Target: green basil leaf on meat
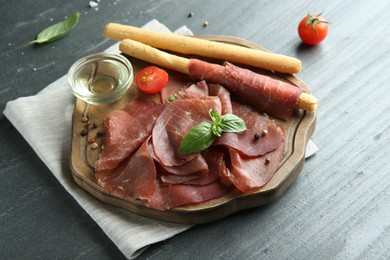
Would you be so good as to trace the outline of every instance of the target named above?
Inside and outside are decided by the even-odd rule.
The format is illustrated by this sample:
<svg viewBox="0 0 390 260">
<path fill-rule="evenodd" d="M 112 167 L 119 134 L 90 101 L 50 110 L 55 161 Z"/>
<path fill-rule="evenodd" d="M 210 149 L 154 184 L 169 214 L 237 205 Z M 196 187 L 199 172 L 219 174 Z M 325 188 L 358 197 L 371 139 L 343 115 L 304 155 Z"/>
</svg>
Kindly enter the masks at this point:
<svg viewBox="0 0 390 260">
<path fill-rule="evenodd" d="M 226 114 L 221 117 L 221 127 L 223 132 L 239 132 L 247 130 L 245 122 L 239 117 L 233 114 Z"/>
<path fill-rule="evenodd" d="M 215 138 L 215 136 L 212 131 L 212 128 L 213 124 L 209 122 L 202 122 L 196 126 L 191 129 L 187 135 L 183 139 L 179 148 L 179 154 L 188 154 L 198 152 L 208 148 L 213 142 Z"/>
</svg>

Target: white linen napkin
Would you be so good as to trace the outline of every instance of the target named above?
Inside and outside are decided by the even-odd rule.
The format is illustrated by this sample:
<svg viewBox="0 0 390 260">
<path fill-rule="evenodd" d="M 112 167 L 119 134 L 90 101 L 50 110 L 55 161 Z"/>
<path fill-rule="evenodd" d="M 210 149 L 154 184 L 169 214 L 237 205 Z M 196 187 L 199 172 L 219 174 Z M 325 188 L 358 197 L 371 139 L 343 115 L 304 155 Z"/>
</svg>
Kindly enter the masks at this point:
<svg viewBox="0 0 390 260">
<path fill-rule="evenodd" d="M 134 259 L 150 245 L 157 242 L 162 241 L 188 229 L 193 225 L 178 224 L 160 221 L 139 216 L 130 212 L 105 204 L 85 192 L 73 181 L 69 166 L 72 123 L 72 115 L 75 99 L 68 86 L 66 75 L 64 75 L 34 96 L 22 97 L 7 103 L 4 114 L 22 135 L 63 186 L 96 222 L 127 258 Z M 171 32 L 168 28 L 154 19 L 143 26 L 143 28 L 166 32 Z M 310 156 L 317 151 L 317 147 L 310 141 L 308 145 L 306 157 Z M 173 33 L 185 35 L 192 35 L 192 33 L 185 25 Z M 110 52 L 119 52 L 117 43 L 106 50 Z"/>
</svg>

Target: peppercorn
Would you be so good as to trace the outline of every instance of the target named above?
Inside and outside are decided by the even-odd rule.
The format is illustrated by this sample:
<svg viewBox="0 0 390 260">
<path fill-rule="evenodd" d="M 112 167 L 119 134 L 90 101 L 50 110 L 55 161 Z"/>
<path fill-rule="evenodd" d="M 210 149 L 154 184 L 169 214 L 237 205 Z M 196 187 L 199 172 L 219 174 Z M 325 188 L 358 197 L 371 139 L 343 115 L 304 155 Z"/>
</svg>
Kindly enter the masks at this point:
<svg viewBox="0 0 390 260">
<path fill-rule="evenodd" d="M 255 133 L 254 136 L 254 138 L 258 140 L 258 138 L 259 140 L 261 136 L 257 133 Z"/>
<path fill-rule="evenodd" d="M 85 136 L 88 134 L 88 129 L 87 128 L 83 128 L 80 133 L 80 135 L 84 137 Z"/>
<path fill-rule="evenodd" d="M 82 117 L 81 121 L 84 123 L 85 123 L 89 120 L 88 117 L 84 117 L 86 116 Z"/>
<path fill-rule="evenodd" d="M 272 161 L 268 158 L 265 159 L 265 164 L 268 164 Z"/>
<path fill-rule="evenodd" d="M 208 25 L 208 21 L 204 21 L 203 26 L 203 27 L 207 27 Z"/>
<path fill-rule="evenodd" d="M 100 137 L 103 136 L 103 133 L 99 131 L 96 133 L 96 137 Z"/>
<path fill-rule="evenodd" d="M 188 17 L 191 17 L 195 14 L 193 12 L 189 12 L 188 15 Z"/>
<path fill-rule="evenodd" d="M 262 132 L 262 136 L 264 136 L 268 134 L 268 130 L 266 129 L 265 128 Z"/>
<path fill-rule="evenodd" d="M 95 122 L 92 124 L 92 128 L 95 129 L 98 127 L 96 123 Z"/>
<path fill-rule="evenodd" d="M 98 146 L 99 145 L 95 142 L 93 143 L 92 143 L 91 147 L 92 149 L 96 149 Z"/>
<path fill-rule="evenodd" d="M 95 141 L 95 139 L 93 138 L 91 138 L 87 141 L 90 143 L 94 143 Z"/>
</svg>

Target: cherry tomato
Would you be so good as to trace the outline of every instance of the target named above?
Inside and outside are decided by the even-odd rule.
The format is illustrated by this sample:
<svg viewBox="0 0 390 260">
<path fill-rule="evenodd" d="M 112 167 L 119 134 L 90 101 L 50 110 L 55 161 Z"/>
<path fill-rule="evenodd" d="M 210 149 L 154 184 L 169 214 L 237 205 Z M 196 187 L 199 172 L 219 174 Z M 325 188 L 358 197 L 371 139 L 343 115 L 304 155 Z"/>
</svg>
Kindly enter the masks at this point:
<svg viewBox="0 0 390 260">
<path fill-rule="evenodd" d="M 300 37 L 303 42 L 310 45 L 314 45 L 318 44 L 326 38 L 328 31 L 328 22 L 320 15 L 322 14 L 316 15 L 318 14 L 308 14 L 307 16 L 303 18 L 299 24 L 298 28 L 298 32 Z"/>
<path fill-rule="evenodd" d="M 136 79 L 136 84 L 140 90 L 146 93 L 150 94 L 154 94 L 159 92 L 164 88 L 168 81 L 168 74 L 166 71 L 155 66 L 150 66 L 143 69 L 137 74 Z"/>
</svg>

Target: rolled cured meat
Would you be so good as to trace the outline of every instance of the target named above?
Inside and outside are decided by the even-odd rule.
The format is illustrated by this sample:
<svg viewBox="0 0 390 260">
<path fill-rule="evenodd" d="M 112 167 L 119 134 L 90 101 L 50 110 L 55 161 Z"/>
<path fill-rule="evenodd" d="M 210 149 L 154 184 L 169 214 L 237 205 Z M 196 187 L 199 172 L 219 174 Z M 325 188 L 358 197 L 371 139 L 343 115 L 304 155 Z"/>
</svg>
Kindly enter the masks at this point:
<svg viewBox="0 0 390 260">
<path fill-rule="evenodd" d="M 223 66 L 206 62 L 196 59 L 190 59 L 189 66 L 189 74 L 192 79 L 204 80 L 208 82 L 217 83 L 223 85 L 232 93 L 241 98 L 243 102 L 252 106 L 258 110 L 279 118 L 285 119 L 292 115 L 294 109 L 303 90 L 289 83 L 271 78 L 271 77 L 259 74 L 247 69 L 241 68 L 226 61 Z"/>
</svg>

